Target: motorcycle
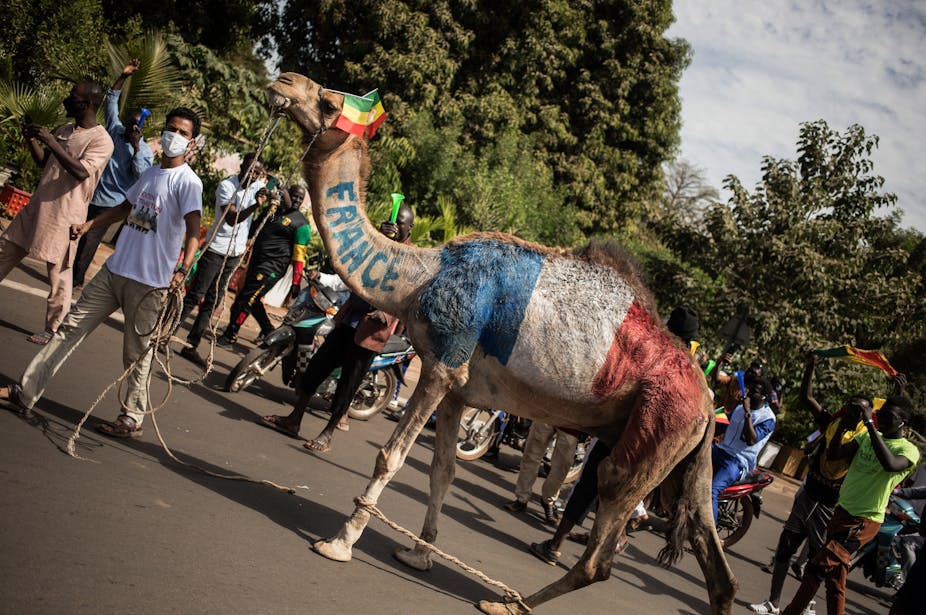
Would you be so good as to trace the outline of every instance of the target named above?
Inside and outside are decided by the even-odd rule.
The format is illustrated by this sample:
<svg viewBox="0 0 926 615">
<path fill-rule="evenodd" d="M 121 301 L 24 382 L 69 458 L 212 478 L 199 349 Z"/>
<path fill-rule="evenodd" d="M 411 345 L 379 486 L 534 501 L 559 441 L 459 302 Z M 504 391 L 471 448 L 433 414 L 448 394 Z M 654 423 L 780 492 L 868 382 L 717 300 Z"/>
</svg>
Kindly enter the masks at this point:
<svg viewBox="0 0 926 615">
<path fill-rule="evenodd" d="M 900 588 L 904 581 L 901 565 L 901 536 L 917 533 L 919 529 L 920 519 L 911 504 L 905 500 L 890 496 L 884 520 L 875 538 L 858 550 L 850 561 L 849 568 L 850 572 L 861 565 L 864 576 L 880 587 Z"/>
<path fill-rule="evenodd" d="M 718 513 L 716 528 L 725 549 L 736 543 L 746 534 L 754 518 L 758 518 L 761 512 L 762 500 L 761 491 L 772 483 L 774 479 L 771 474 L 754 469 L 750 474 L 725 489 L 718 497 Z"/>
<path fill-rule="evenodd" d="M 320 344 L 320 340 L 335 327 L 332 318 L 343 301 L 344 297 L 313 280 L 308 280 L 308 286 L 303 289 L 287 311 L 282 324 L 261 340 L 259 346 L 245 355 L 231 371 L 225 380 L 225 390 L 233 393 L 241 391 L 262 378 L 278 366 L 282 364 L 284 385 L 293 386 L 296 376 L 307 364 L 309 359 Z"/>
<path fill-rule="evenodd" d="M 479 459 L 498 443 L 508 444 L 517 450 L 523 451 L 531 421 L 500 410 L 481 410 L 474 408 L 468 408 L 464 411 L 460 425 L 456 453 L 457 459 L 469 461 Z M 564 484 L 574 482 L 580 474 L 585 453 L 585 443 L 580 441 L 572 464 L 564 480 Z M 549 472 L 555 441 L 555 437 L 550 443 L 543 458 L 538 474 L 545 477 Z"/>
<path fill-rule="evenodd" d="M 323 339 L 334 327 L 333 316 L 346 299 L 346 294 L 333 291 L 313 280 L 308 280 L 308 285 L 289 308 L 281 326 L 270 333 L 232 369 L 225 381 L 225 391 L 240 392 L 280 365 L 282 369 L 282 380 L 285 385 L 294 387 Z M 368 420 L 384 409 L 395 396 L 399 383 L 404 383 L 402 366 L 408 364 L 415 355 L 414 349 L 406 337 L 393 335 L 384 348 L 374 359 L 354 397 L 349 412 L 351 419 Z M 339 369 L 318 388 L 317 394 L 329 403 L 336 388 Z"/>
<path fill-rule="evenodd" d="M 392 335 L 381 352 L 374 359 L 355 394 L 348 412 L 350 418 L 363 421 L 368 420 L 385 409 L 396 397 L 400 385 L 405 385 L 404 372 L 416 353 L 410 341 L 403 335 Z M 321 384 L 316 393 L 329 405 L 336 389 L 339 370 L 335 370 L 333 374 Z"/>
</svg>

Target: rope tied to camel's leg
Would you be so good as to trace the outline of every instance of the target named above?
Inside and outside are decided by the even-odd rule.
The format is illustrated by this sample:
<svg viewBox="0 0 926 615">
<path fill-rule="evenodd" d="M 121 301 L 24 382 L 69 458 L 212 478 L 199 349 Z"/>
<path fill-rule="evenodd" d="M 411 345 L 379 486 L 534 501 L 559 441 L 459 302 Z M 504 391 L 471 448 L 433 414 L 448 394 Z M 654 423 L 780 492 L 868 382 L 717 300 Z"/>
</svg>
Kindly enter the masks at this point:
<svg viewBox="0 0 926 615">
<path fill-rule="evenodd" d="M 356 506 L 363 509 L 373 516 L 377 518 L 392 529 L 412 540 L 415 544 L 423 547 L 431 551 L 440 557 L 454 564 L 466 572 L 475 576 L 488 585 L 495 587 L 501 590 L 509 601 L 515 602 L 525 609 L 530 612 L 530 607 L 525 603 L 522 595 L 516 590 L 499 581 L 491 578 L 481 571 L 470 566 L 461 560 L 441 550 L 431 543 L 424 540 L 409 530 L 388 519 L 382 511 L 372 502 L 362 496 L 358 496 L 353 500 Z"/>
</svg>

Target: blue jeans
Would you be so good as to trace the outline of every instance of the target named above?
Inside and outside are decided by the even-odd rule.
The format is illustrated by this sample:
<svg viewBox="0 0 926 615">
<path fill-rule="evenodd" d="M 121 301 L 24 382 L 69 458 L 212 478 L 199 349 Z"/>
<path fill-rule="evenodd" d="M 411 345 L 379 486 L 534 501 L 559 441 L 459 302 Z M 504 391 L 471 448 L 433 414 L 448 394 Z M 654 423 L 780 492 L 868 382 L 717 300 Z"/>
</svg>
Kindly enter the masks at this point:
<svg viewBox="0 0 926 615">
<path fill-rule="evenodd" d="M 713 477 L 711 487 L 712 507 L 715 524 L 716 523 L 718 512 L 718 496 L 728 487 L 740 479 L 743 472 L 743 468 L 737 459 L 718 447 L 712 446 L 712 453 Z"/>
</svg>

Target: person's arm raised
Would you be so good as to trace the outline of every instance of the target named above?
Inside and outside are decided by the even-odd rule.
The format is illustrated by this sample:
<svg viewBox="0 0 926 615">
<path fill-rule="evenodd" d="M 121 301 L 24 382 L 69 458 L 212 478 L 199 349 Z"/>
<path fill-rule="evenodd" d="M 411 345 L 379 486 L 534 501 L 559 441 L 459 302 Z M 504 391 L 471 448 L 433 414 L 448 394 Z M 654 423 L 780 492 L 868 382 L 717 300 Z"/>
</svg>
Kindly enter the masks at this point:
<svg viewBox="0 0 926 615">
<path fill-rule="evenodd" d="M 809 350 L 805 355 L 805 369 L 799 393 L 799 400 L 800 404 L 809 410 L 814 418 L 816 424 L 822 431 L 829 422 L 830 417 L 814 397 L 813 392 L 813 378 L 815 369 L 819 361 L 819 357 Z"/>
<path fill-rule="evenodd" d="M 884 470 L 888 472 L 899 472 L 908 469 L 912 464 L 911 460 L 902 455 L 896 455 L 892 453 L 885 443 L 881 435 L 875 427 L 872 417 L 872 409 L 867 406 L 862 409 L 863 415 L 863 421 L 868 430 L 872 447 L 876 457 Z"/>
</svg>

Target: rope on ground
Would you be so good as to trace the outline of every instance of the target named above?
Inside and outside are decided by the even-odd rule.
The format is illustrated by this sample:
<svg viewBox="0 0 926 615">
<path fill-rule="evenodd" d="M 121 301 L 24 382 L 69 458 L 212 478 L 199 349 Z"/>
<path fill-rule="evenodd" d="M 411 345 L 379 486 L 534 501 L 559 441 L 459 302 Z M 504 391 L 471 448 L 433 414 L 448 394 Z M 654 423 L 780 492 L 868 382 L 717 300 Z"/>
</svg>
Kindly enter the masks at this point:
<svg viewBox="0 0 926 615">
<path fill-rule="evenodd" d="M 380 520 L 392 529 L 412 540 L 416 545 L 426 548 L 442 558 L 454 564 L 466 572 L 475 576 L 488 585 L 498 588 L 503 592 L 510 601 L 518 603 L 529 613 L 530 609 L 519 592 L 500 581 L 494 580 L 481 571 L 470 566 L 461 560 L 441 550 L 432 544 L 424 540 L 409 530 L 388 519 L 382 511 L 372 502 L 359 495 L 354 501 L 355 505 L 365 510 Z"/>
</svg>

